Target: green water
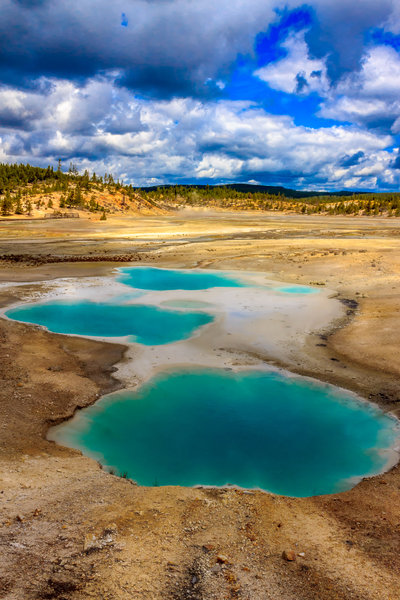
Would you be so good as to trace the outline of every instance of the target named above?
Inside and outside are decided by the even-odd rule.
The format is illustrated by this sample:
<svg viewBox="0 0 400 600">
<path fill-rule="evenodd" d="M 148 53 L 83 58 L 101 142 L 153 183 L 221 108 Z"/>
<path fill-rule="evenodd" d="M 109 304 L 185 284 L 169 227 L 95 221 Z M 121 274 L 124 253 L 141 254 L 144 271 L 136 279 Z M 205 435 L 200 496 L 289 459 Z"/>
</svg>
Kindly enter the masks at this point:
<svg viewBox="0 0 400 600">
<path fill-rule="evenodd" d="M 319 291 L 318 290 L 314 288 L 309 286 L 295 285 L 290 285 L 286 286 L 282 286 L 274 289 L 276 291 L 289 294 L 311 294 L 316 293 Z"/>
<path fill-rule="evenodd" d="M 119 269 L 120 275 L 117 279 L 119 282 L 138 289 L 155 290 L 196 290 L 207 289 L 217 287 L 244 287 L 247 285 L 234 277 L 220 273 L 198 270 L 187 271 L 176 269 L 166 269 L 147 267 L 128 267 Z"/>
<path fill-rule="evenodd" d="M 169 309 L 163 309 L 152 306 L 129 304 L 98 303 L 86 301 L 55 301 L 51 302 L 25 305 L 9 310 L 5 313 L 8 317 L 16 320 L 46 326 L 51 332 L 88 336 L 113 337 L 130 336 L 130 340 L 146 345 L 156 345 L 165 344 L 187 338 L 193 335 L 198 328 L 212 321 L 214 317 L 203 312 L 176 311 Z"/>
<path fill-rule="evenodd" d="M 167 301 L 163 301 L 161 304 L 162 307 L 178 308 L 187 309 L 195 309 L 212 308 L 214 305 L 208 302 L 191 300 L 169 300 Z"/>
<path fill-rule="evenodd" d="M 144 485 L 176 485 L 191 486 L 199 484 L 217 486 L 232 484 L 247 488 L 260 488 L 280 494 L 300 497 L 342 491 L 355 485 L 349 478 L 358 478 L 383 470 L 388 457 L 382 450 L 390 448 L 398 434 L 397 422 L 369 404 L 360 402 L 342 390 L 307 380 L 264 371 L 230 372 L 222 370 L 197 369 L 162 373 L 135 391 L 119 392 L 105 397 L 91 407 L 82 411 L 72 420 L 53 430 L 52 438 L 66 445 L 79 448 L 108 466 Z"/>
</svg>

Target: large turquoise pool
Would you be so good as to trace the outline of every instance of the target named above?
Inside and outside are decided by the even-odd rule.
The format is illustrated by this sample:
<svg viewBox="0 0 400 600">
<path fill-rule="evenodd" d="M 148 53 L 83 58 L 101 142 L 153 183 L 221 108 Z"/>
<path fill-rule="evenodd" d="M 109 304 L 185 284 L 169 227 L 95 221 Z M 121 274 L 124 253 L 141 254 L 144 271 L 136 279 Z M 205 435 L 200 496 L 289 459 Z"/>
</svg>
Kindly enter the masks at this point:
<svg viewBox="0 0 400 600">
<path fill-rule="evenodd" d="M 359 478 L 381 471 L 388 459 L 387 452 L 398 434 L 397 422 L 369 404 L 357 401 L 354 396 L 336 388 L 301 378 L 265 371 L 233 371 L 196 369 L 165 372 L 153 378 L 135 391 L 123 391 L 105 397 L 93 406 L 82 411 L 72 420 L 52 431 L 52 438 L 68 446 L 79 448 L 119 474 L 128 476 L 143 485 L 221 486 L 232 484 L 246 488 L 259 488 L 280 494 L 300 497 L 348 490 Z"/>
</svg>

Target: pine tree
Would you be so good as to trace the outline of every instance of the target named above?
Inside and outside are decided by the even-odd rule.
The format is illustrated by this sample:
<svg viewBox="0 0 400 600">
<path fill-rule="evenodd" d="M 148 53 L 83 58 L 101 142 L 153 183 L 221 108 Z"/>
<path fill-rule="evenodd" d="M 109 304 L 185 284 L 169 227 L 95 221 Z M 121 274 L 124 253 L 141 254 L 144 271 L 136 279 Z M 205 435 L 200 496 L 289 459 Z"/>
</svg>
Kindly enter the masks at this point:
<svg viewBox="0 0 400 600">
<path fill-rule="evenodd" d="M 68 207 L 70 207 L 74 205 L 75 201 L 74 195 L 74 191 L 72 188 L 69 192 L 68 196 L 66 200 L 66 203 Z"/>
<path fill-rule="evenodd" d="M 23 210 L 21 200 L 21 198 L 19 194 L 16 199 L 16 201 L 15 214 L 20 215 L 24 214 L 23 213 Z"/>
<path fill-rule="evenodd" d="M 9 191 L 7 191 L 3 200 L 2 205 L 2 214 L 3 216 L 7 216 L 11 214 L 13 206 Z"/>
<path fill-rule="evenodd" d="M 80 185 L 77 185 L 75 189 L 75 197 L 74 204 L 77 206 L 81 206 L 83 202 L 82 196 L 81 189 Z"/>
</svg>

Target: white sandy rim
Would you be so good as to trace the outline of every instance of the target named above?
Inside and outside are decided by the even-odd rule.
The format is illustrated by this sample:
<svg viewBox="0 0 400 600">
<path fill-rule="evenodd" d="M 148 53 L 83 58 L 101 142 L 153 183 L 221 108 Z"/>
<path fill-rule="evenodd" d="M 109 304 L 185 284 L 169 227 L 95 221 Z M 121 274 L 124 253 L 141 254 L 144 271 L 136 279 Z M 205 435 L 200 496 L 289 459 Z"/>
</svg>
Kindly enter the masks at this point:
<svg viewBox="0 0 400 600">
<path fill-rule="evenodd" d="M 66 299 L 81 299 L 109 301 L 115 297 L 132 295 L 129 304 L 142 304 L 167 307 L 164 303 L 172 301 L 202 301 L 211 306 L 197 309 L 214 315 L 214 322 L 200 328 L 191 338 L 164 345 L 150 346 L 129 342 L 128 337 L 96 337 L 102 341 L 126 343 L 128 347 L 126 358 L 119 365 L 117 376 L 123 381 L 126 387 L 131 387 L 143 382 L 158 372 L 173 365 L 230 368 L 237 366 L 264 365 L 266 360 L 271 364 L 277 361 L 288 366 L 301 364 L 304 343 L 308 334 L 330 326 L 334 320 L 344 315 L 344 306 L 332 297 L 333 291 L 319 288 L 314 294 L 291 294 L 279 292 L 279 288 L 293 285 L 269 280 L 264 272 L 222 271 L 230 276 L 246 280 L 256 287 L 218 288 L 195 290 L 140 291 L 115 281 L 115 274 L 108 277 L 96 277 L 62 278 L 38 284 L 30 284 L 30 290 L 23 300 L 0 311 L 3 316 L 6 311 L 27 302 L 48 301 Z"/>
</svg>

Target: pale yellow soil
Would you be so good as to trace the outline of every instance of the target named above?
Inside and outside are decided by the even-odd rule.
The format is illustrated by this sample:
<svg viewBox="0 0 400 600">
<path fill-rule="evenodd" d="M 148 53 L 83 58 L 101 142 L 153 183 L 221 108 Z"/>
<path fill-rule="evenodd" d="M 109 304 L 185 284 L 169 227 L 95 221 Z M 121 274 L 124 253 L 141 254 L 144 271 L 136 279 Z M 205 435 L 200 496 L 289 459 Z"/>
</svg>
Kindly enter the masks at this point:
<svg viewBox="0 0 400 600">
<path fill-rule="evenodd" d="M 15 599 L 53 598 L 73 600 L 87 598 L 125 600 L 133 598 L 150 600 L 232 598 L 272 600 L 400 600 L 400 468 L 357 485 L 353 490 L 339 495 L 305 499 L 289 499 L 259 492 L 250 494 L 232 490 L 139 487 L 104 472 L 93 460 L 44 440 L 49 423 L 64 418 L 119 383 L 112 379 L 111 367 L 121 358 L 124 347 L 46 333 L 38 328 L 1 320 L 0 331 L 2 345 L 0 404 L 1 415 L 0 462 L 0 598 Z M 52 264 L 44 262 L 61 256 L 133 254 L 147 264 L 261 271 L 276 281 L 323 284 L 339 293 L 339 298 L 357 300 L 359 307 L 345 306 L 348 313 L 332 331 L 311 332 L 305 344 L 303 359 L 289 369 L 347 387 L 400 415 L 399 352 L 400 245 L 399 220 L 253 215 L 217 215 L 151 217 L 124 221 L 110 219 L 100 226 L 81 220 L 45 225 L 39 222 L 0 225 L 0 254 L 25 254 L 28 262 L 40 255 L 42 264 L 30 267 L 26 262 L 3 262 L 0 272 L 2 306 L 16 300 L 30 288 L 23 286 L 7 288 L 6 281 L 33 282 L 68 276 L 105 275 L 112 264 L 73 263 Z M 288 563 L 281 556 L 285 549 L 302 555 Z"/>
</svg>

